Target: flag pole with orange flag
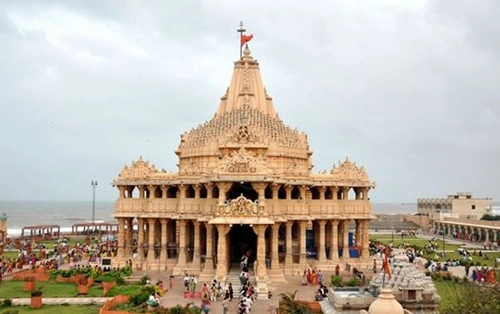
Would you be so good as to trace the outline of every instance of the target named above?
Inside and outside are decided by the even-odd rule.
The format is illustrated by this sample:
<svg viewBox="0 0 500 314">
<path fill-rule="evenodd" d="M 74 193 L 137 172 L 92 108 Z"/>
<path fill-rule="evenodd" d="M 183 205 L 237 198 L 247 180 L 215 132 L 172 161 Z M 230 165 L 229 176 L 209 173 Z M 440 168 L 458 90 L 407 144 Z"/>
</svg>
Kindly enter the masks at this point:
<svg viewBox="0 0 500 314">
<path fill-rule="evenodd" d="M 240 28 L 236 30 L 239 34 L 240 32 L 240 60 L 242 56 L 242 47 L 251 40 L 252 40 L 253 36 L 253 34 L 248 35 L 244 34 L 246 31 L 247 30 L 243 28 L 243 22 L 240 22 Z"/>
</svg>

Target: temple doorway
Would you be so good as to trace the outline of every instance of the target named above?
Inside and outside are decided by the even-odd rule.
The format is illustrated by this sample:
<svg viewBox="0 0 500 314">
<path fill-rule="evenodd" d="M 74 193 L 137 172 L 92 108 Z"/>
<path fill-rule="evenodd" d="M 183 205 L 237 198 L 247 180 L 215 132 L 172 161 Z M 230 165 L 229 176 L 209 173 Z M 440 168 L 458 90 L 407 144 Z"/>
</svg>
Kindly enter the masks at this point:
<svg viewBox="0 0 500 314">
<path fill-rule="evenodd" d="M 231 265 L 240 263 L 241 258 L 245 253 L 248 257 L 248 263 L 251 264 L 255 261 L 256 257 L 257 241 L 257 235 L 255 234 L 251 225 L 245 224 L 241 224 L 239 225 L 233 225 L 230 231 L 229 235 L 230 247 L 230 251 L 229 256 Z"/>
<path fill-rule="evenodd" d="M 233 183 L 229 191 L 228 191 L 226 195 L 226 199 L 230 200 L 235 199 L 240 196 L 242 195 L 246 198 L 252 201 L 254 201 L 258 199 L 258 194 L 252 186 L 251 183 L 241 182 Z"/>
</svg>

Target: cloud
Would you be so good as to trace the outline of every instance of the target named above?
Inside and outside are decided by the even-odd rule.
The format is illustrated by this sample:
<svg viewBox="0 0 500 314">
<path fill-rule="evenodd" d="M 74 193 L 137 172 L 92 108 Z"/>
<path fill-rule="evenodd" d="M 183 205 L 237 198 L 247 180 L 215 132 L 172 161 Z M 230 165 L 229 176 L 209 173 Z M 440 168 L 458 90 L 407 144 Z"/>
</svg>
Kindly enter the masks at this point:
<svg viewBox="0 0 500 314">
<path fill-rule="evenodd" d="M 247 31 L 256 35 L 250 46 L 254 56 L 259 60 L 265 85 L 284 123 L 308 133 L 316 171 L 330 168 L 333 163 L 348 156 L 366 168 L 379 187 L 372 193 L 372 200 L 382 202 L 414 201 L 420 197 L 439 197 L 461 190 L 469 190 L 481 196 L 500 197 L 495 180 L 500 174 L 494 157 L 500 154 L 499 60 L 500 52 L 497 36 L 500 26 L 494 16 L 500 5 L 494 0 L 475 3 L 467 1 L 318 1 L 313 4 L 303 1 L 247 2 L 245 1 L 171 1 L 83 1 L 9 2 L 0 4 L 0 39 L 3 44 L 0 53 L 1 140 L 0 161 L 2 168 L 0 199 L 88 200 L 90 179 L 111 183 L 124 164 L 142 155 L 161 168 L 175 171 L 177 161 L 174 153 L 181 133 L 211 118 L 230 80 L 233 62 L 238 56 L 237 29 L 240 19 L 245 19 Z M 104 199 L 114 199 L 118 193 L 109 185 L 101 184 L 99 195 Z"/>
</svg>

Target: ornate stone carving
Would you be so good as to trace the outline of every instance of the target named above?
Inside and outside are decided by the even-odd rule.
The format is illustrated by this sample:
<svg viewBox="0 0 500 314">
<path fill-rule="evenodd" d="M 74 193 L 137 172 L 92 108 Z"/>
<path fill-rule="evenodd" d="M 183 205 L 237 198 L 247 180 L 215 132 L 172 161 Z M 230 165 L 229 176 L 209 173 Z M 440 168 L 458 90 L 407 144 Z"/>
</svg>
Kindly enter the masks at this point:
<svg viewBox="0 0 500 314">
<path fill-rule="evenodd" d="M 258 202 L 254 202 L 246 198 L 242 195 L 241 195 L 235 199 L 226 201 L 226 203 L 218 208 L 217 213 L 218 216 L 234 216 L 238 217 L 255 216 L 261 216 L 266 215 L 265 208 Z"/>
<path fill-rule="evenodd" d="M 158 170 L 156 169 L 155 165 L 150 165 L 148 161 L 143 160 L 141 155 L 138 160 L 133 162 L 130 166 L 125 165 L 119 175 L 119 179 L 125 180 L 128 179 L 143 179 L 147 178 L 153 174 L 157 174 Z"/>
<path fill-rule="evenodd" d="M 219 165 L 220 172 L 225 172 L 234 174 L 241 173 L 246 173 L 250 174 L 255 173 L 267 173 L 267 170 L 265 162 L 262 157 L 257 157 L 243 147 L 238 150 L 231 153 L 222 158 Z"/>
<path fill-rule="evenodd" d="M 358 167 L 355 163 L 351 162 L 347 157 L 343 163 L 339 162 L 338 166 L 334 165 L 329 173 L 336 176 L 341 180 L 345 180 L 362 181 L 369 182 L 369 178 L 366 171 L 365 171 L 364 167 Z"/>
</svg>

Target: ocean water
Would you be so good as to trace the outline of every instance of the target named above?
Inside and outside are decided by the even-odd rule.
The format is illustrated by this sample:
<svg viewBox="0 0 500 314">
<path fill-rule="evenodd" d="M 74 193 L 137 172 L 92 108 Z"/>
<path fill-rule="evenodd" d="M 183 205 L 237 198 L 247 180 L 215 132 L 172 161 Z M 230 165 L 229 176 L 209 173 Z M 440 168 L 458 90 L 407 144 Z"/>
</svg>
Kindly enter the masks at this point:
<svg viewBox="0 0 500 314">
<path fill-rule="evenodd" d="M 62 232 L 71 231 L 71 226 L 76 223 L 92 222 L 92 201 L 0 201 L 0 214 L 3 213 L 7 214 L 8 235 L 20 235 L 22 227 L 43 224 L 51 224 L 60 226 Z M 395 214 L 397 213 L 408 214 L 417 213 L 417 208 L 416 203 L 372 203 L 373 214 Z M 115 201 L 96 201 L 95 206 L 95 221 L 116 222 L 113 216 Z M 500 214 L 500 206 L 495 206 L 494 213 Z"/>
</svg>

